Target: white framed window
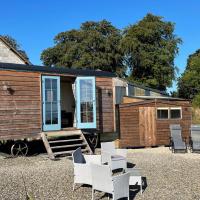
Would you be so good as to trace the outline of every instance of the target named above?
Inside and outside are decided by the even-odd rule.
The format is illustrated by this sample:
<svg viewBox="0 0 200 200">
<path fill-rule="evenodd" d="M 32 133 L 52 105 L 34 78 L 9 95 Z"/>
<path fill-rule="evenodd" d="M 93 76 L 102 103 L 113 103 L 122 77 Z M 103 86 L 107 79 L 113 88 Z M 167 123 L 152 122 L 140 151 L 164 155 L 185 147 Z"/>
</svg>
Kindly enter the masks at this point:
<svg viewBox="0 0 200 200">
<path fill-rule="evenodd" d="M 165 107 L 161 107 L 163 108 L 157 108 L 157 119 L 168 119 L 169 117 L 169 108 Z"/>
<path fill-rule="evenodd" d="M 182 117 L 182 111 L 181 107 L 171 107 L 170 110 L 170 119 L 181 119 Z"/>
<path fill-rule="evenodd" d="M 158 107 L 157 110 L 157 119 L 181 119 L 182 117 L 182 111 L 181 107 Z"/>
</svg>

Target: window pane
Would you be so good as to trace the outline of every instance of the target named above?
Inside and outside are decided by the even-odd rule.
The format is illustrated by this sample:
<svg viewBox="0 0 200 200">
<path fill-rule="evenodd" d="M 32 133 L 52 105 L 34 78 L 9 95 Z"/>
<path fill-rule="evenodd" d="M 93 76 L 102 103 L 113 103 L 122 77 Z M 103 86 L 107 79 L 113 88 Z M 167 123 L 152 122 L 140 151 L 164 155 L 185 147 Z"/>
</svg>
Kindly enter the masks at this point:
<svg viewBox="0 0 200 200">
<path fill-rule="evenodd" d="M 51 124 L 51 112 L 46 112 L 46 117 L 45 115 L 46 120 L 45 124 Z"/>
<path fill-rule="evenodd" d="M 52 113 L 52 124 L 58 124 L 58 113 Z"/>
<path fill-rule="evenodd" d="M 51 103 L 45 103 L 46 108 L 45 106 L 46 113 L 47 112 L 51 112 Z"/>
<path fill-rule="evenodd" d="M 53 100 L 53 91 L 51 90 L 46 90 L 45 93 L 45 98 L 46 102 L 52 102 Z"/>
<path fill-rule="evenodd" d="M 47 89 L 51 89 L 51 79 L 45 79 L 45 88 Z"/>
<path fill-rule="evenodd" d="M 157 112 L 157 118 L 160 119 L 168 119 L 168 110 L 167 109 L 163 109 L 162 111 L 162 109 L 158 109 Z"/>
<path fill-rule="evenodd" d="M 57 89 L 57 80 L 56 79 L 52 79 L 52 89 L 58 90 Z"/>
<path fill-rule="evenodd" d="M 52 90 L 52 100 L 53 102 L 57 102 L 57 90 Z"/>
<path fill-rule="evenodd" d="M 58 104 L 56 103 L 52 103 L 52 112 L 58 112 Z"/>
<path fill-rule="evenodd" d="M 145 90 L 140 88 L 137 88 L 136 86 L 135 91 L 135 95 L 138 96 L 144 96 L 145 94 Z"/>
<path fill-rule="evenodd" d="M 81 123 L 93 122 L 93 91 L 93 87 L 92 80 L 80 80 L 80 95 L 81 113 Z"/>
<path fill-rule="evenodd" d="M 170 110 L 170 115 L 171 119 L 176 119 L 181 118 L 181 110 L 179 109 L 172 109 L 174 110 Z"/>
</svg>

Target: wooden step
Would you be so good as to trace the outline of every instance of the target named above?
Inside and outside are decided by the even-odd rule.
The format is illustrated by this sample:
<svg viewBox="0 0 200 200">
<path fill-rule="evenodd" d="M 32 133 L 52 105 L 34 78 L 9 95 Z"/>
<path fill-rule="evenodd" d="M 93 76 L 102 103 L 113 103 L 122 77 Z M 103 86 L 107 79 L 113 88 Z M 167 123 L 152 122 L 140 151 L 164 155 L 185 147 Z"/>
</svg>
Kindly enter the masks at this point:
<svg viewBox="0 0 200 200">
<path fill-rule="evenodd" d="M 69 145 L 55 146 L 52 146 L 51 149 L 55 149 L 64 148 L 76 147 L 87 146 L 87 144 L 85 143 L 81 144 L 77 144 Z"/>
<path fill-rule="evenodd" d="M 70 136 L 77 136 L 78 134 L 78 136 L 82 134 L 80 130 L 76 130 L 74 131 L 63 131 L 49 132 L 45 132 L 45 134 L 48 138 L 55 137 Z"/>
<path fill-rule="evenodd" d="M 72 127 L 68 127 L 66 128 L 62 128 L 61 131 L 79 131 L 79 129 Z"/>
<path fill-rule="evenodd" d="M 81 130 L 62 130 L 62 131 L 42 132 L 41 135 L 42 139 L 50 159 L 54 160 L 56 156 L 69 154 L 70 157 L 72 153 L 73 153 L 76 147 L 83 147 L 82 152 L 87 152 L 92 153 L 92 151 L 84 135 Z M 54 153 L 53 151 L 54 149 Z"/>
<path fill-rule="evenodd" d="M 55 156 L 61 155 L 71 154 L 75 151 L 73 150 L 69 150 L 69 151 L 55 152 L 54 155 Z M 82 149 L 83 154 L 84 152 L 88 152 L 88 150 L 86 149 Z M 70 156 L 71 156 L 72 155 L 70 155 Z"/>
<path fill-rule="evenodd" d="M 81 139 L 67 139 L 63 140 L 59 140 L 51 141 L 50 139 L 49 143 L 51 144 L 58 143 L 70 142 L 74 142 L 78 141 L 76 142 L 80 141 L 84 141 Z"/>
</svg>

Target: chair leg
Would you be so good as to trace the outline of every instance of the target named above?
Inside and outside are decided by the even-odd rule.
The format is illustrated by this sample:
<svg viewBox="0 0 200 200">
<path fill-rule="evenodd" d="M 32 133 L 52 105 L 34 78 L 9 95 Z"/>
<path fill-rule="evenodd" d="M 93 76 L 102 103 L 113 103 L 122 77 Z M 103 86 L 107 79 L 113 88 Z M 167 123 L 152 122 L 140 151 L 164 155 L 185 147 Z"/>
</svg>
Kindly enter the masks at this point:
<svg viewBox="0 0 200 200">
<path fill-rule="evenodd" d="M 140 191 L 142 196 L 143 191 L 142 185 L 142 183 L 140 186 Z"/>
<path fill-rule="evenodd" d="M 94 200 L 94 189 L 92 187 L 92 200 Z"/>
<path fill-rule="evenodd" d="M 75 189 L 75 182 L 73 185 L 73 192 Z"/>
</svg>

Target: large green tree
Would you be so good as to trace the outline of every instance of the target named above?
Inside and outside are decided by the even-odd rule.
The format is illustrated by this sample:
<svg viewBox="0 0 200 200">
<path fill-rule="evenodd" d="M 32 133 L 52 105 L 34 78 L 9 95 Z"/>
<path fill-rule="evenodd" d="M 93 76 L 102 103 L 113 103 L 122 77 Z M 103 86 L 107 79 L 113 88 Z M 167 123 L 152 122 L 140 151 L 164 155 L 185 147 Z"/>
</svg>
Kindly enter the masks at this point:
<svg viewBox="0 0 200 200">
<path fill-rule="evenodd" d="M 196 95 L 200 95 L 200 49 L 188 57 L 187 64 L 186 68 L 184 72 L 181 76 L 178 81 L 178 91 L 179 97 L 190 99 L 193 99 Z M 199 96 L 198 99 L 200 99 Z"/>
<path fill-rule="evenodd" d="M 9 35 L 1 35 L 1 37 L 3 37 L 13 48 L 21 54 L 28 60 L 29 60 L 29 59 L 26 52 L 22 49 L 20 44 L 15 40 L 17 39 L 15 39 Z"/>
<path fill-rule="evenodd" d="M 81 68 L 98 69 L 107 71 L 114 72 L 122 76 L 124 73 L 123 56 L 120 50 L 120 46 L 121 34 L 119 29 L 115 28 L 109 21 L 103 20 L 98 22 L 90 21 L 85 22 L 81 25 L 80 29 L 76 30 L 72 30 L 60 33 L 54 38 L 55 45 L 54 46 L 43 51 L 41 55 L 41 59 L 45 65 L 50 66 L 60 66 Z"/>
<path fill-rule="evenodd" d="M 137 23 L 126 28 L 123 35 L 123 39 L 121 41 L 121 47 L 124 53 L 125 57 L 124 63 L 125 62 L 129 69 L 129 79 L 146 85 L 160 90 L 166 90 L 166 88 L 171 86 L 172 82 L 175 78 L 177 69 L 174 63 L 175 56 L 178 54 L 178 46 L 181 42 L 181 39 L 177 37 L 174 33 L 174 24 L 168 21 L 164 21 L 162 17 L 156 16 L 151 14 L 147 14 L 142 20 Z"/>
</svg>

